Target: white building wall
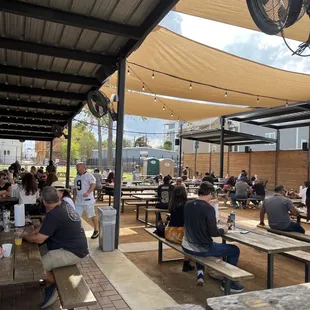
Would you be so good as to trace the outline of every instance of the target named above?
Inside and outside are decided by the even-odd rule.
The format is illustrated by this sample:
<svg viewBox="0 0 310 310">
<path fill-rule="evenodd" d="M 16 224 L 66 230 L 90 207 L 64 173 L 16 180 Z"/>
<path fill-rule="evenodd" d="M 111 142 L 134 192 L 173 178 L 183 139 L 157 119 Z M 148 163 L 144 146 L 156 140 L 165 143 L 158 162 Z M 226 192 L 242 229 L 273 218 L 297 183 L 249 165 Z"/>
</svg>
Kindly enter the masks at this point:
<svg viewBox="0 0 310 310">
<path fill-rule="evenodd" d="M 16 140 L 12 140 L 0 139 L 0 164 L 5 165 L 9 165 L 15 162 L 16 160 L 21 161 L 22 148 L 22 144 L 20 141 Z"/>
</svg>

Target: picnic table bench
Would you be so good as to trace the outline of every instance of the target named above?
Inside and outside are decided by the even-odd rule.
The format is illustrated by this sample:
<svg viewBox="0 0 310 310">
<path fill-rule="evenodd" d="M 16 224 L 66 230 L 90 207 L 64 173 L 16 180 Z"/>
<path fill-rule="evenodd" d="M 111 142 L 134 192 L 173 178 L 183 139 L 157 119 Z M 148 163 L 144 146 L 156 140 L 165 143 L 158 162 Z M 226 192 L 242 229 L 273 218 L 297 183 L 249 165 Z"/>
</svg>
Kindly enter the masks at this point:
<svg viewBox="0 0 310 310">
<path fill-rule="evenodd" d="M 246 207 L 248 207 L 250 203 L 250 202 L 254 201 L 258 201 L 260 205 L 260 203 L 264 200 L 255 198 L 249 197 L 248 198 L 238 199 L 235 200 L 238 202 L 240 210 L 241 209 L 243 209 L 242 204 L 244 202 L 246 202 Z M 257 207 L 259 206 L 257 206 L 253 204 L 253 206 Z"/>
<path fill-rule="evenodd" d="M 289 309 L 308 310 L 310 301 L 310 284 L 302 284 L 298 285 L 266 290 L 256 291 L 245 293 L 228 296 L 208 298 L 207 301 L 207 309 L 212 310 L 226 310 L 230 309 L 239 310 L 258 310 Z"/>
<path fill-rule="evenodd" d="M 63 309 L 67 309 L 71 310 L 75 308 L 91 306 L 97 303 L 96 299 L 76 265 L 58 268 L 52 270 L 54 276 L 57 289 L 60 301 Z"/>
<path fill-rule="evenodd" d="M 154 228 L 144 228 L 147 233 L 148 233 L 158 240 L 158 264 L 165 262 L 180 260 L 184 260 L 184 257 L 175 259 L 163 260 L 163 244 L 165 244 L 177 251 L 183 255 L 185 255 L 192 260 L 212 269 L 221 274 L 226 279 L 225 283 L 224 292 L 225 296 L 230 294 L 230 289 L 231 281 L 239 281 L 243 279 L 253 279 L 254 275 L 250 273 L 228 263 L 219 258 L 213 257 L 200 257 L 188 254 L 183 251 L 181 245 L 168 241 L 164 238 L 160 237 L 154 233 Z"/>
</svg>

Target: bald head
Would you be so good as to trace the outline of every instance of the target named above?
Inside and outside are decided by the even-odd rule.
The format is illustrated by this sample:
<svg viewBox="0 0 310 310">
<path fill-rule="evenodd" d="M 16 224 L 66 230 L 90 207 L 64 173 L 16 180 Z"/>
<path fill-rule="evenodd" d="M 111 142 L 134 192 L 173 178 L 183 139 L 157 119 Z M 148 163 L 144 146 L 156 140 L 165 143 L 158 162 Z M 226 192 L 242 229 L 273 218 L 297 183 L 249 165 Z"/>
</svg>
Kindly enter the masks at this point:
<svg viewBox="0 0 310 310">
<path fill-rule="evenodd" d="M 86 169 L 86 165 L 83 163 L 78 163 L 76 166 L 77 171 L 79 175 L 81 175 L 85 173 Z"/>
</svg>

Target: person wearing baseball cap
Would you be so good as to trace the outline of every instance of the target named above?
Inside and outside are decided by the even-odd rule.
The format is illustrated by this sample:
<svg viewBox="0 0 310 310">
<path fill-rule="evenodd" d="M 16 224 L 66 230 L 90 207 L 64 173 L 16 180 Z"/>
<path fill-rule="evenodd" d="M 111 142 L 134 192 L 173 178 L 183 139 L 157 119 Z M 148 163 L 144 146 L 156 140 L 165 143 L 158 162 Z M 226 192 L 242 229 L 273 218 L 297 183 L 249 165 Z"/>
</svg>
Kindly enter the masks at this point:
<svg viewBox="0 0 310 310">
<path fill-rule="evenodd" d="M 71 193 L 70 189 L 66 188 L 65 187 L 63 183 L 64 182 L 58 181 L 52 183 L 52 187 L 56 188 L 59 198 L 63 201 L 67 202 L 71 207 L 75 209 L 75 205 L 71 197 Z"/>
</svg>

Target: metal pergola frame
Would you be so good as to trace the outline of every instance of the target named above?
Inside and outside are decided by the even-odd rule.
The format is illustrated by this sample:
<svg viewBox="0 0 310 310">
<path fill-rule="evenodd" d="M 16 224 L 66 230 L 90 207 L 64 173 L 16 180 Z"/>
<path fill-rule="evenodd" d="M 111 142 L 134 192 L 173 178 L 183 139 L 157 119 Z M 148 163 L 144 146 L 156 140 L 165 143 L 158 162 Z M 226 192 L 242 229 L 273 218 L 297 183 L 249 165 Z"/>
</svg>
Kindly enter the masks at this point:
<svg viewBox="0 0 310 310">
<path fill-rule="evenodd" d="M 277 172 L 278 160 L 278 153 L 280 149 L 280 130 L 285 129 L 304 127 L 309 127 L 308 155 L 308 180 L 310 177 L 310 110 L 310 101 L 303 101 L 292 104 L 271 108 L 267 108 L 259 109 L 248 112 L 241 113 L 225 116 L 225 119 L 238 122 L 259 126 L 270 128 L 276 130 L 277 134 L 276 155 L 276 170 Z"/>
<path fill-rule="evenodd" d="M 56 7 L 52 7 L 45 2 L 39 5 L 15 0 L 0 0 L 0 16 L 7 14 L 11 17 L 3 22 L 9 23 L 1 29 L 9 30 L 17 25 L 16 32 L 22 32 L 27 20 L 34 38 L 30 40 L 24 36 L 17 36 L 0 33 L 0 76 L 4 77 L 0 83 L 0 138 L 7 138 L 21 140 L 50 141 L 50 159 L 52 159 L 54 136 L 52 130 L 52 124 L 57 124 L 68 129 L 67 159 L 66 186 L 69 186 L 72 130 L 72 120 L 83 108 L 89 90 L 99 89 L 109 76 L 118 70 L 118 86 L 117 121 L 115 183 L 114 207 L 117 211 L 116 234 L 115 246 L 118 247 L 119 237 L 119 224 L 122 175 L 122 154 L 124 115 L 126 67 L 126 58 L 141 45 L 145 38 L 172 8 L 177 4 L 178 0 L 159 0 L 149 1 L 148 5 L 142 5 L 142 1 L 127 1 L 126 5 L 132 10 L 128 20 L 135 14 L 137 22 L 124 23 L 101 19 L 93 16 L 97 11 L 92 8 L 84 14 L 84 9 L 89 3 L 76 3 L 72 10 L 73 1 L 58 2 Z M 34 37 L 40 29 L 40 25 L 48 24 L 61 37 L 64 31 L 74 32 L 86 47 L 91 39 L 80 36 L 84 30 L 99 34 L 93 38 L 93 45 L 96 49 L 82 49 L 71 43 L 61 44 L 49 44 Z M 6 61 L 8 57 L 18 55 L 33 55 L 38 59 L 35 66 L 20 66 Z M 100 40 L 101 36 L 111 35 L 115 54 L 98 50 L 108 44 Z M 76 74 L 65 72 L 66 67 L 69 63 L 81 68 L 86 64 L 88 69 L 84 69 L 84 74 Z M 118 7 L 119 1 L 111 2 L 110 13 L 107 17 L 124 9 Z M 37 81 L 40 87 L 29 84 L 29 80 Z M 19 82 L 11 83 L 3 82 L 8 78 Z M 43 67 L 48 69 L 42 69 L 43 58 L 46 63 Z M 64 89 L 65 84 L 74 85 Z M 11 20 L 19 23 L 10 25 Z M 68 62 L 66 66 L 61 68 L 64 62 Z M 137 14 L 141 14 L 139 23 Z M 64 30 L 59 31 L 57 25 Z"/>
<path fill-rule="evenodd" d="M 216 144 L 220 144 L 220 176 L 222 179 L 224 172 L 224 146 L 244 145 L 263 144 L 271 144 L 275 143 L 278 148 L 278 139 L 273 139 L 255 135 L 228 130 L 225 129 L 225 117 L 221 117 L 220 124 L 220 129 L 205 130 L 192 132 L 186 132 L 181 134 L 181 138 L 191 140 L 209 143 Z"/>
</svg>

